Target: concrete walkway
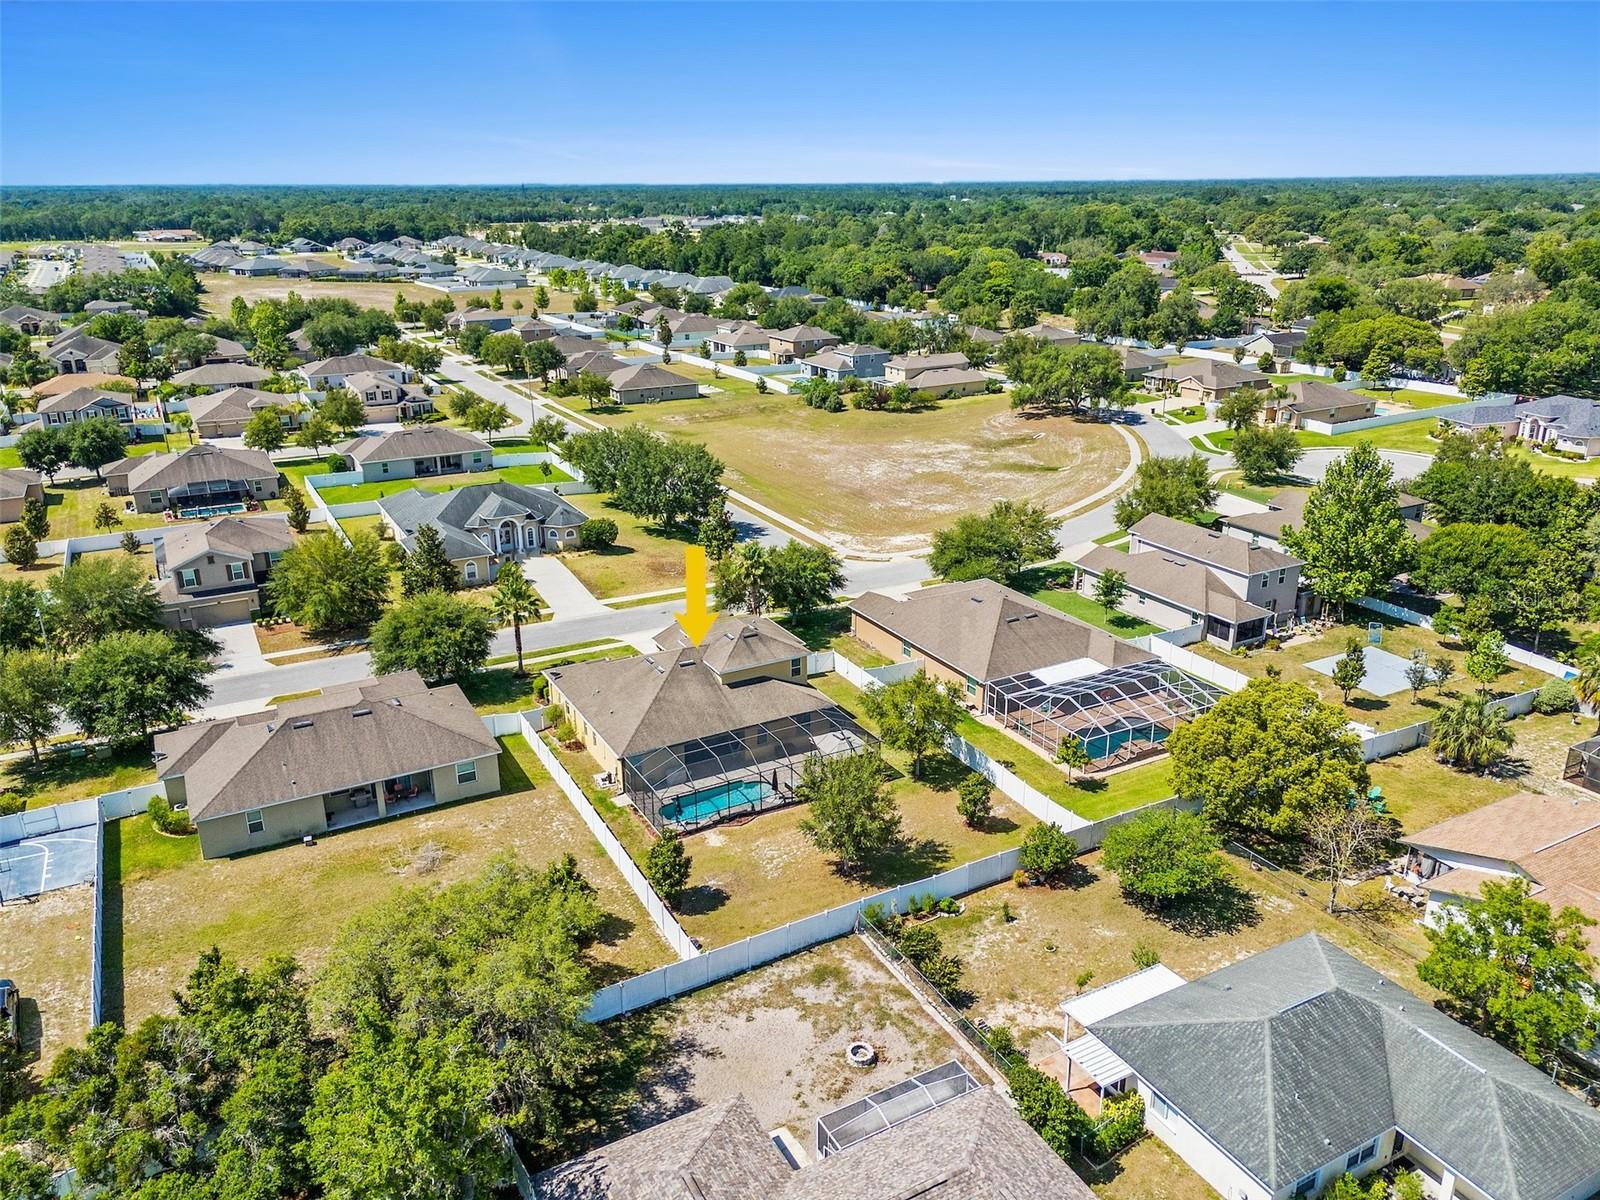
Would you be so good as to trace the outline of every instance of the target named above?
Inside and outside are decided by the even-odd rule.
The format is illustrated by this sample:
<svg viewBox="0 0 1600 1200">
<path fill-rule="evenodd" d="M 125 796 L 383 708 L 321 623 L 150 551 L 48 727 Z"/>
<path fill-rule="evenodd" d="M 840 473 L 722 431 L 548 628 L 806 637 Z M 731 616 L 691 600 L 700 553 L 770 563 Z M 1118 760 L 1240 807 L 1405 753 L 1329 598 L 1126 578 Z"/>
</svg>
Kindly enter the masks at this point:
<svg viewBox="0 0 1600 1200">
<path fill-rule="evenodd" d="M 567 617 L 604 614 L 613 611 L 593 596 L 573 572 L 554 555 L 537 555 L 522 559 L 522 572 L 541 597 L 548 612 L 554 617 Z"/>
</svg>

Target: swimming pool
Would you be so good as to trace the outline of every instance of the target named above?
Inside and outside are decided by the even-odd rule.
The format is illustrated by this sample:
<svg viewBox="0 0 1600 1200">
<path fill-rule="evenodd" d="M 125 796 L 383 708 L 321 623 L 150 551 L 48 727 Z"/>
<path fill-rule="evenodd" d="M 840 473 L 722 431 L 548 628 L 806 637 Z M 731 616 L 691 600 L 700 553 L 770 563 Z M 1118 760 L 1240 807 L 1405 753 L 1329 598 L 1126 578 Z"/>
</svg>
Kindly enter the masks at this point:
<svg viewBox="0 0 1600 1200">
<path fill-rule="evenodd" d="M 186 519 L 199 518 L 207 518 L 246 512 L 246 507 L 242 502 L 226 504 L 179 509 L 179 516 Z"/>
<path fill-rule="evenodd" d="M 685 794 L 663 804 L 660 810 L 661 821 L 692 826 L 729 815 L 741 809 L 757 807 L 774 792 L 771 786 L 763 780 L 747 780 L 717 786 Z"/>
<path fill-rule="evenodd" d="M 1141 742 L 1155 745 L 1165 741 L 1169 733 L 1165 728 L 1154 726 L 1137 730 L 1124 729 L 1112 731 L 1085 739 L 1085 745 L 1093 759 L 1097 760 L 1108 757 L 1115 753 L 1130 742 Z"/>
</svg>

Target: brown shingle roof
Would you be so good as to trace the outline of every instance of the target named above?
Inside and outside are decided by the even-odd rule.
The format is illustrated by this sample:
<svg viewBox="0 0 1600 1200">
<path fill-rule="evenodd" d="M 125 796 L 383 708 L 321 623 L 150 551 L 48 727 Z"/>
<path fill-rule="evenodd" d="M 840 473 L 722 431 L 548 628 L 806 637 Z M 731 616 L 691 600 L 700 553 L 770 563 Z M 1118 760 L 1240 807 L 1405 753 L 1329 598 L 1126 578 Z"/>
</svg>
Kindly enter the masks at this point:
<svg viewBox="0 0 1600 1200">
<path fill-rule="evenodd" d="M 485 440 L 473 434 L 438 425 L 415 425 L 371 436 L 359 436 L 341 445 L 338 451 L 360 464 L 405 459 L 487 451 L 492 449 Z"/>
<path fill-rule="evenodd" d="M 976 680 L 986 681 L 1087 657 L 1108 667 L 1146 661 L 1153 656 L 1124 641 L 995 582 L 983 579 L 920 589 L 901 601 L 877 592 L 868 592 L 849 604 L 852 611 L 908 643 L 914 650 Z"/>
<path fill-rule="evenodd" d="M 686 385 L 694 385 L 694 381 L 657 364 L 644 363 L 610 374 L 609 381 L 613 390 L 622 391 L 680 387 Z"/>
<path fill-rule="evenodd" d="M 11 468 L 0 471 L 0 499 L 15 499 L 26 496 L 30 489 L 42 486 L 42 476 L 39 472 L 24 468 Z"/>
<path fill-rule="evenodd" d="M 1273 549 L 1252 545 L 1247 541 L 1158 514 L 1148 514 L 1129 529 L 1132 536 L 1156 546 L 1225 569 L 1245 574 L 1259 573 L 1300 566 L 1300 561 Z"/>
<path fill-rule="evenodd" d="M 703 648 L 702 661 L 720 674 L 766 665 L 806 655 L 806 647 L 798 638 L 765 617 L 743 618 L 724 614 L 716 619 L 707 636 L 700 644 Z M 655 634 L 652 640 L 659 649 L 669 652 L 688 648 L 693 644 L 680 626 L 674 623 Z"/>
<path fill-rule="evenodd" d="M 175 570 L 202 554 L 215 553 L 246 557 L 259 553 L 287 550 L 293 543 L 293 535 L 284 519 L 276 517 L 243 518 L 228 516 L 205 523 L 181 527 L 163 535 L 165 564 L 169 570 Z"/>
<path fill-rule="evenodd" d="M 236 386 L 257 383 L 270 378 L 271 372 L 253 365 L 238 363 L 213 363 L 200 366 L 178 373 L 171 378 L 173 383 L 182 386 Z"/>
<path fill-rule="evenodd" d="M 130 492 L 166 490 L 188 484 L 241 479 L 276 479 L 279 471 L 265 452 L 201 444 L 177 453 L 160 453 L 125 459 L 102 469 L 104 475 L 123 474 Z"/>
<path fill-rule="evenodd" d="M 1130 588 L 1201 615 L 1213 615 L 1234 624 L 1270 616 L 1269 611 L 1242 599 L 1213 572 L 1202 564 L 1159 551 L 1128 554 L 1103 546 L 1098 546 L 1078 561 L 1081 567 L 1098 576 L 1109 570 L 1122 571 Z"/>
</svg>

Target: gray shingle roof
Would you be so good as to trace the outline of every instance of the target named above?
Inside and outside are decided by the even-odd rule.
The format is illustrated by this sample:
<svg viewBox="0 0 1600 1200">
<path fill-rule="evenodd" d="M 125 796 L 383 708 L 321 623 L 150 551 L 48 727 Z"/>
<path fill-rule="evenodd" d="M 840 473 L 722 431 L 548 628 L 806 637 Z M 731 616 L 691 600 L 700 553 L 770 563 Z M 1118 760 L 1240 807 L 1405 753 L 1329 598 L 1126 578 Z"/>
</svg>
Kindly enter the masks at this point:
<svg viewBox="0 0 1600 1200">
<path fill-rule="evenodd" d="M 1259 573 L 1300 566 L 1300 561 L 1288 555 L 1265 547 L 1253 546 L 1247 541 L 1158 514 L 1148 514 L 1128 531 L 1140 540 L 1211 565 L 1241 573 Z"/>
<path fill-rule="evenodd" d="M 459 688 L 453 684 L 430 690 L 415 672 L 404 672 L 328 690 L 317 696 L 284 703 L 273 710 L 185 727 L 155 736 L 161 778 L 183 775 L 191 817 L 199 821 L 497 754 L 498 745 Z"/>
<path fill-rule="evenodd" d="M 374 435 L 358 436 L 338 447 L 339 451 L 359 464 L 488 451 L 492 448 L 485 440 L 473 434 L 439 425 L 415 425 Z"/>
<path fill-rule="evenodd" d="M 1600 1114 L 1505 1049 L 1471 1032 L 1313 933 L 1304 935 L 1090 1025 L 1091 1031 L 1151 1086 L 1273 1190 L 1290 1185 L 1315 1168 L 1395 1127 L 1445 1160 L 1455 1172 L 1497 1200 L 1555 1200 L 1600 1174 Z"/>
<path fill-rule="evenodd" d="M 1108 667 L 1146 661 L 1153 656 L 1124 641 L 995 582 L 983 579 L 920 589 L 901 601 L 877 592 L 868 592 L 849 604 L 852 611 L 907 642 L 916 651 L 982 682 L 1087 657 Z"/>
<path fill-rule="evenodd" d="M 286 550 L 293 545 L 294 539 L 285 519 L 277 517 L 242 518 L 229 516 L 202 524 L 180 527 L 162 535 L 165 565 L 171 571 L 183 566 L 202 554 L 215 553 L 244 558 L 255 554 Z"/>
<path fill-rule="evenodd" d="M 308 379 L 317 376 L 335 374 L 342 375 L 363 372 L 374 372 L 385 373 L 400 370 L 399 365 L 371 355 L 357 353 L 332 357 L 307 363 L 299 369 Z"/>
<path fill-rule="evenodd" d="M 0 471 L 0 499 L 14 499 L 25 497 L 30 489 L 42 486 L 43 479 L 41 473 L 25 468 L 11 468 Z"/>
<path fill-rule="evenodd" d="M 742 617 L 725 615 L 717 618 L 703 642 L 702 662 L 722 674 L 806 655 L 805 643 L 766 617 Z M 655 634 L 652 640 L 659 649 L 670 652 L 694 645 L 680 625 L 673 623 Z"/>
<path fill-rule="evenodd" d="M 168 490 L 185 485 L 234 480 L 277 479 L 278 471 L 267 453 L 255 450 L 227 448 L 203 444 L 175 453 L 159 453 L 125 459 L 103 468 L 103 475 L 125 474 L 128 490 L 132 492 Z"/>
<path fill-rule="evenodd" d="M 413 545 L 415 531 L 424 524 L 433 524 L 441 534 L 447 554 L 454 562 L 493 554 L 478 532 L 487 530 L 492 523 L 508 517 L 521 521 L 537 516 L 546 525 L 562 529 L 583 524 L 585 514 L 548 489 L 497 481 L 481 484 L 473 484 L 442 493 L 432 493 L 413 488 L 377 500 L 381 511 L 402 530 L 399 541 L 408 551 Z"/>
<path fill-rule="evenodd" d="M 694 381 L 657 364 L 645 363 L 612 374 L 609 379 L 612 389 L 619 391 L 628 391 L 661 388 L 675 388 L 687 385 L 696 386 Z"/>
<path fill-rule="evenodd" d="M 260 382 L 270 378 L 271 372 L 254 365 L 239 363 L 212 363 L 189 369 L 172 376 L 172 382 L 180 386 L 244 386 Z"/>
<path fill-rule="evenodd" d="M 1202 564 L 1158 551 L 1128 554 L 1103 546 L 1097 546 L 1078 561 L 1078 565 L 1098 576 L 1109 570 L 1122 571 L 1130 588 L 1137 592 L 1156 597 L 1193 612 L 1215 616 L 1234 624 L 1270 616 L 1269 611 L 1242 599 L 1213 572 Z"/>
<path fill-rule="evenodd" d="M 1258 384 L 1270 382 L 1270 377 L 1259 371 L 1228 362 L 1209 359 L 1200 359 L 1191 361 L 1175 363 L 1154 374 L 1152 378 L 1173 383 L 1192 378 L 1208 389 L 1235 387 L 1244 384 Z"/>
</svg>

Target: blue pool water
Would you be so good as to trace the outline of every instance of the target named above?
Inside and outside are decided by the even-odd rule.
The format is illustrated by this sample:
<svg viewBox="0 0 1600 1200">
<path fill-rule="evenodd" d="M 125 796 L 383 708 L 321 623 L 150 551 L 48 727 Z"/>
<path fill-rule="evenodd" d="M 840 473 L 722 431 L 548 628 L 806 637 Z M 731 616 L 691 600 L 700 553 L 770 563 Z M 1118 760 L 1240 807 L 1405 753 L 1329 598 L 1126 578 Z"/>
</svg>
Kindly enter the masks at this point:
<svg viewBox="0 0 1600 1200">
<path fill-rule="evenodd" d="M 179 513 L 180 517 L 187 518 L 205 518 L 246 512 L 246 506 L 240 502 L 220 505 L 204 506 L 193 508 L 180 508 Z"/>
<path fill-rule="evenodd" d="M 748 780 L 713 787 L 686 794 L 668 802 L 661 807 L 660 814 L 663 821 L 694 825 L 707 820 L 726 815 L 743 808 L 757 806 L 772 793 L 772 789 L 766 782 L 759 780 Z"/>
<path fill-rule="evenodd" d="M 1169 731 L 1163 728 L 1156 727 L 1137 731 L 1129 730 L 1118 730 L 1086 739 L 1085 744 L 1092 758 L 1099 759 L 1109 756 L 1131 741 L 1158 743 L 1166 739 Z"/>
</svg>

